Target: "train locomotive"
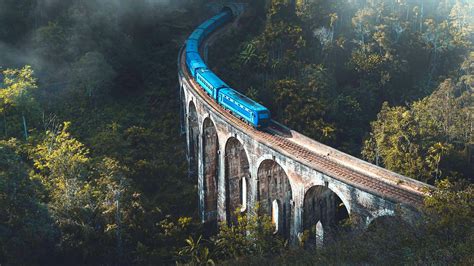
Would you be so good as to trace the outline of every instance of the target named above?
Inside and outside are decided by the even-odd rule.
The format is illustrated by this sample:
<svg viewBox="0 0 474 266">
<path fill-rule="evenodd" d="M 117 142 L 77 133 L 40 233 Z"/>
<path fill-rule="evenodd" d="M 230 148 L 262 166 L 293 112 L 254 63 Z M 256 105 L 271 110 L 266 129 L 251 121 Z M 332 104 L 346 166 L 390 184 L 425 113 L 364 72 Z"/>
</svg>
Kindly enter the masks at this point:
<svg viewBox="0 0 474 266">
<path fill-rule="evenodd" d="M 223 11 L 202 23 L 199 27 L 195 29 L 186 41 L 186 64 L 190 73 L 196 81 L 210 97 L 224 108 L 230 111 L 234 115 L 249 124 L 258 129 L 264 128 L 268 126 L 271 118 L 271 114 L 267 108 L 256 102 L 244 95 L 233 89 L 223 81 L 208 68 L 199 53 L 199 48 L 201 44 L 209 35 L 220 27 L 232 20 L 233 16 L 230 10 L 224 9 Z"/>
</svg>

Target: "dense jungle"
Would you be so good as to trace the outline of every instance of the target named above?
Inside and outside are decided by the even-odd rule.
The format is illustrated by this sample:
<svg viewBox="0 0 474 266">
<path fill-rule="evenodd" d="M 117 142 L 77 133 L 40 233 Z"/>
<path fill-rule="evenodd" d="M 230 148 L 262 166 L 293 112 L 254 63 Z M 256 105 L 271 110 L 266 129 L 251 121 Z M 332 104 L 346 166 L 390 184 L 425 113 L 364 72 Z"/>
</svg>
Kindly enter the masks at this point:
<svg viewBox="0 0 474 266">
<path fill-rule="evenodd" d="M 304 238 L 295 246 L 273 232 L 271 217 L 240 214 L 236 225 L 219 224 L 219 230 L 212 230 L 199 222 L 197 181 L 189 177 L 186 153 L 186 140 L 181 127 L 177 59 L 180 48 L 194 28 L 212 15 L 213 5 L 222 1 L 198 0 L 0 0 L 0 265 L 212 265 L 216 264 L 285 265 L 474 264 L 474 2 L 469 0 L 241 0 L 247 6 L 245 15 L 233 29 L 222 36 L 209 50 L 209 66 L 233 87 L 269 108 L 275 120 L 318 141 L 395 172 L 437 186 L 426 199 L 416 224 L 407 224 L 399 217 L 372 226 L 363 232 L 351 229 L 354 220 L 346 219 L 322 248 L 306 245 Z"/>
</svg>

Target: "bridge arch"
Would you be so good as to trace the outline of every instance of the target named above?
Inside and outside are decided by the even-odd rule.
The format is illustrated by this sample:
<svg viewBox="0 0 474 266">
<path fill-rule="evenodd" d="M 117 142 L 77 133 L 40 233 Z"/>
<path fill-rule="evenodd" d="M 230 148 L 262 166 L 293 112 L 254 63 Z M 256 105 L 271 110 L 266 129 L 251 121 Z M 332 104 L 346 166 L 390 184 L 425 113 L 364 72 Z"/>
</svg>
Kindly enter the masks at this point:
<svg viewBox="0 0 474 266">
<path fill-rule="evenodd" d="M 191 100 L 188 105 L 187 121 L 188 127 L 188 157 L 189 165 L 188 174 L 191 179 L 197 179 L 198 175 L 198 158 L 199 146 L 198 148 L 199 142 L 199 127 L 198 116 L 195 104 Z"/>
<path fill-rule="evenodd" d="M 203 178 L 204 200 L 205 221 L 215 221 L 217 218 L 218 184 L 218 180 L 219 164 L 218 160 L 219 156 L 219 141 L 217 131 L 214 123 L 210 117 L 206 117 L 202 125 L 202 130 L 203 164 Z"/>
<path fill-rule="evenodd" d="M 413 230 L 414 228 L 412 223 L 404 217 L 397 215 L 393 214 L 386 214 L 388 215 L 383 215 L 372 219 L 369 225 L 367 225 L 366 232 L 371 233 L 369 232 L 374 232 L 381 231 L 386 232 L 387 227 L 390 229 L 389 233 L 396 234 L 402 230 L 406 232 L 406 230 Z"/>
<path fill-rule="evenodd" d="M 239 210 L 246 211 L 244 207 L 248 206 L 248 202 L 243 202 L 243 200 L 248 200 L 251 196 L 251 190 L 249 186 L 251 177 L 250 172 L 250 166 L 246 150 L 240 141 L 235 137 L 231 137 L 226 141 L 225 152 L 225 201 L 226 217 L 228 224 L 236 224 L 237 218 L 235 212 Z"/>
<path fill-rule="evenodd" d="M 338 195 L 326 185 L 314 185 L 307 190 L 304 195 L 303 210 L 303 226 L 304 230 L 308 230 L 310 232 L 309 237 L 309 242 L 315 244 L 323 241 L 319 238 L 321 229 L 317 230 L 316 225 L 321 224 L 324 231 L 324 235 L 338 227 L 340 222 L 349 217 L 349 209 Z"/>
<path fill-rule="evenodd" d="M 367 226 L 367 230 L 370 231 L 374 230 L 380 227 L 386 227 L 391 225 L 396 222 L 400 222 L 399 221 L 395 215 L 391 215 L 389 214 L 387 215 L 383 215 L 376 217 L 372 218 L 370 222 Z"/>
<path fill-rule="evenodd" d="M 277 232 L 283 236 L 289 238 L 290 234 L 293 214 L 292 197 L 292 190 L 288 176 L 283 168 L 275 160 L 267 159 L 262 161 L 258 167 L 257 173 L 258 201 L 260 204 L 259 214 L 264 214 L 272 217 L 273 222 L 277 228 Z"/>
<path fill-rule="evenodd" d="M 395 217 L 395 213 L 393 210 L 385 209 L 381 209 L 383 210 L 379 210 L 374 213 L 366 218 L 366 225 L 365 223 L 366 230 L 375 220 L 382 219 L 386 219 L 387 216 L 388 217 Z M 383 218 L 384 216 L 385 218 Z"/>
</svg>

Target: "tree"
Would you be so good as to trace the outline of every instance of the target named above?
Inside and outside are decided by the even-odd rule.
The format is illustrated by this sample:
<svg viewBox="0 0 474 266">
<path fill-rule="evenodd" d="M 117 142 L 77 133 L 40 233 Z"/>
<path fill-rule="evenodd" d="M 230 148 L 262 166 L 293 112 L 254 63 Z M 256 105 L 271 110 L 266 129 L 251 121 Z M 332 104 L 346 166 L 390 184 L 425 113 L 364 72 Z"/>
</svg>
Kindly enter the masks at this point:
<svg viewBox="0 0 474 266">
<path fill-rule="evenodd" d="M 358 11 L 352 19 L 352 23 L 355 31 L 358 37 L 357 42 L 361 47 L 365 46 L 367 41 L 366 40 L 370 34 L 373 30 L 374 20 L 374 10 L 370 8 L 366 8 Z"/>
<path fill-rule="evenodd" d="M 324 80 L 319 80 L 313 75 L 309 84 L 303 84 L 291 79 L 279 80 L 273 83 L 274 101 L 274 106 L 273 110 L 279 110 L 274 114 L 279 118 L 283 120 L 281 121 L 296 130 L 301 131 L 311 137 L 321 140 L 329 141 L 333 139 L 335 130 L 333 125 L 325 121 L 325 102 L 317 96 L 326 94 L 328 87 Z M 325 70 L 320 69 L 322 73 Z"/>
<path fill-rule="evenodd" d="M 126 261 L 131 248 L 133 239 L 132 234 L 140 226 L 136 223 L 142 220 L 143 210 L 139 193 L 133 189 L 133 185 L 127 177 L 128 169 L 112 158 L 105 158 L 97 163 L 90 158 L 89 150 L 80 142 L 71 136 L 69 132 L 70 123 L 66 122 L 58 132 L 47 132 L 45 139 L 35 147 L 33 156 L 36 173 L 34 178 L 40 181 L 46 187 L 47 191 L 44 197 L 61 233 L 59 251 L 63 258 L 73 257 L 85 263 L 99 260 L 118 263 L 122 260 Z"/>
<path fill-rule="evenodd" d="M 270 217 L 266 215 L 247 214 L 243 214 L 238 210 L 236 210 L 237 216 L 237 224 L 230 226 L 224 223 L 221 223 L 219 232 L 216 237 L 212 240 L 215 246 L 215 257 L 222 259 L 237 259 L 244 256 L 261 256 L 265 254 L 276 254 L 282 250 L 287 244 L 284 240 L 277 235 L 273 234 L 275 229 Z"/>
<path fill-rule="evenodd" d="M 73 86 L 83 92 L 88 98 L 90 102 L 94 102 L 102 96 L 108 94 L 112 82 L 116 75 L 116 73 L 106 60 L 102 54 L 98 52 L 88 52 L 75 63 L 73 64 L 71 76 Z"/>
<path fill-rule="evenodd" d="M 470 162 L 468 148 L 472 139 L 473 132 L 471 126 L 473 117 L 472 108 L 472 91 L 463 89 L 462 83 L 456 85 L 450 78 L 441 83 L 437 90 L 430 96 L 415 102 L 408 107 L 390 107 L 385 103 L 376 120 L 372 124 L 372 130 L 370 138 L 365 143 L 363 154 L 366 159 L 375 162 L 381 161 L 385 167 L 417 179 L 425 181 L 432 181 L 443 176 L 463 176 L 469 179 L 474 170 Z"/>
<path fill-rule="evenodd" d="M 133 184 L 127 177 L 128 169 L 115 160 L 110 158 L 104 158 L 97 167 L 99 178 L 90 183 L 95 189 L 95 199 L 98 204 L 98 213 L 102 214 L 105 225 L 104 233 L 112 239 L 115 238 L 116 255 L 114 261 L 121 263 L 128 253 L 134 238 L 135 230 L 139 227 L 145 211 L 142 205 L 141 198 L 141 194 L 134 190 Z"/>
<path fill-rule="evenodd" d="M 28 139 L 28 131 L 26 115 L 34 109 L 38 108 L 35 100 L 32 96 L 32 90 L 37 89 L 36 80 L 33 74 L 33 70 L 30 66 L 26 66 L 21 69 L 7 69 L 2 71 L 4 88 L 0 88 L 0 99 L 1 103 L 0 112 L 3 113 L 4 123 L 5 137 L 8 137 L 7 122 L 7 113 L 17 109 L 21 115 L 22 121 L 24 138 Z"/>
<path fill-rule="evenodd" d="M 37 170 L 37 176 L 45 186 L 51 193 L 53 199 L 62 199 L 63 204 L 68 204 L 74 201 L 71 197 L 76 193 L 67 189 L 73 188 L 75 181 L 83 181 L 87 180 L 90 165 L 89 150 L 80 142 L 71 136 L 69 132 L 70 122 L 65 122 L 58 132 L 47 132 L 44 140 L 35 147 L 33 157 L 34 161 L 34 165 Z M 74 182 L 69 185 L 68 182 Z"/>
<path fill-rule="evenodd" d="M 15 138 L 8 141 L 0 141 L 0 263 L 5 264 L 24 264 L 22 263 L 34 264 L 43 261 L 50 256 L 54 246 L 57 235 L 57 231 L 45 205 L 39 200 L 38 193 L 42 188 L 28 177 L 28 172 L 30 169 L 25 161 L 24 155 L 22 151 L 21 145 Z"/>
<path fill-rule="evenodd" d="M 452 8 L 449 14 L 450 22 L 450 31 L 453 36 L 453 40 L 460 45 L 464 45 L 467 47 L 472 44 L 472 40 L 474 33 L 474 18 L 472 15 L 474 11 L 474 3 L 468 2 L 456 1 L 456 4 Z"/>
<path fill-rule="evenodd" d="M 36 51 L 41 58 L 46 61 L 50 61 L 55 64 L 62 63 L 66 58 L 67 52 L 66 47 L 67 43 L 67 39 L 66 30 L 59 24 L 55 22 L 49 22 L 48 25 L 38 28 L 35 33 L 34 39 L 35 47 Z"/>
<path fill-rule="evenodd" d="M 426 231 L 425 239 L 424 243 L 427 243 L 425 254 L 429 255 L 433 261 L 441 261 L 446 264 L 470 264 L 474 259 L 472 252 L 474 245 L 472 240 L 474 239 L 474 185 L 463 182 L 455 182 L 445 179 L 437 182 L 437 189 L 431 192 L 430 196 L 426 198 L 423 210 L 425 215 L 422 225 Z"/>
</svg>

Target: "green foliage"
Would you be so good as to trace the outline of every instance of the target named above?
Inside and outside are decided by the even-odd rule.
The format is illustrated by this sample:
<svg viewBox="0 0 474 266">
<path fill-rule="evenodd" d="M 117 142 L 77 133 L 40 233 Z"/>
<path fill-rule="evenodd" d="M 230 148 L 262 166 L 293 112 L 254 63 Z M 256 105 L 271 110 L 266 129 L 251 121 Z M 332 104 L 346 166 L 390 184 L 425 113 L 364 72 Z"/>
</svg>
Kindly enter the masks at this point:
<svg viewBox="0 0 474 266">
<path fill-rule="evenodd" d="M 279 110 L 275 114 L 283 119 L 282 122 L 288 125 L 293 129 L 301 131 L 306 134 L 317 139 L 324 140 L 329 140 L 334 138 L 334 126 L 324 121 L 323 117 L 325 113 L 326 106 L 319 100 L 318 95 L 321 95 L 327 89 L 322 81 L 321 83 L 310 81 L 309 86 L 313 85 L 313 88 L 298 83 L 294 80 L 279 80 L 274 83 L 274 102 L 275 106 L 280 106 Z"/>
<path fill-rule="evenodd" d="M 65 122 L 58 132 L 47 132 L 44 141 L 38 144 L 34 151 L 34 167 L 38 170 L 41 181 L 45 184 L 52 184 L 51 190 L 54 191 L 65 187 L 65 181 L 73 179 L 86 180 L 90 160 L 88 156 L 89 152 L 81 142 L 72 137 L 69 131 L 70 122 Z M 58 191 L 58 195 L 63 195 L 62 191 Z"/>
<path fill-rule="evenodd" d="M 70 134 L 69 129 L 70 123 L 66 122 L 57 132 L 47 132 L 44 138 L 33 150 L 34 167 L 36 171 L 34 179 L 40 181 L 47 190 L 43 196 L 61 234 L 59 242 L 59 256 L 65 259 L 71 257 L 84 262 L 90 261 L 124 259 L 125 250 L 130 249 L 130 242 L 133 238 L 131 234 L 140 226 L 136 223 L 141 220 L 144 214 L 140 194 L 134 190 L 131 182 L 127 177 L 128 169 L 112 158 L 105 158 L 96 162 L 91 159 L 87 148 Z M 106 248 L 110 246 L 116 246 L 112 249 Z"/>
<path fill-rule="evenodd" d="M 75 63 L 73 64 L 71 76 L 73 86 L 82 90 L 83 94 L 88 96 L 90 100 L 99 98 L 100 95 L 107 95 L 113 80 L 116 75 L 114 70 L 107 62 L 103 55 L 97 52 L 88 52 Z"/>
<path fill-rule="evenodd" d="M 158 4 L 132 0 L 117 4 L 112 1 L 55 1 L 28 6 L 26 1 L 0 2 L 0 21 L 10 21 L 16 14 L 15 22 L 0 25 L 1 67 L 12 67 L 1 73 L 0 108 L 2 137 L 19 136 L 22 121 L 31 137 L 25 142 L 17 141 L 14 149 L 19 159 L 8 159 L 8 167 L 1 167 L 2 208 L 5 219 L 0 226 L 0 264 L 128 264 L 132 263 L 151 264 L 173 263 L 176 250 L 189 235 L 200 230 L 189 218 L 172 218 L 195 213 L 196 190 L 194 183 L 187 179 L 184 155 L 184 145 L 179 134 L 179 106 L 177 101 L 175 59 L 178 49 L 177 43 L 191 26 L 182 22 L 193 18 L 194 14 L 184 9 L 172 15 Z M 14 39 L 4 40 L 4 36 L 12 37 L 13 31 L 2 26 L 15 25 L 16 30 L 24 20 L 28 29 L 17 31 Z M 22 193 L 16 202 L 12 189 Z M 32 65 L 19 70 L 14 68 L 25 63 Z M 27 128 L 22 116 L 29 118 L 31 125 Z M 23 181 L 17 183 L 8 181 L 14 177 Z M 26 9 L 21 12 L 12 12 L 21 7 Z M 39 80 L 33 75 L 33 68 Z"/>
<path fill-rule="evenodd" d="M 7 69 L 1 72 L 5 88 L 0 87 L 0 111 L 3 115 L 3 125 L 5 138 L 9 137 L 7 116 L 22 117 L 22 124 L 25 138 L 28 138 L 28 130 L 26 122 L 26 116 L 39 109 L 37 102 L 33 97 L 33 90 L 37 89 L 36 79 L 33 74 L 33 70 L 30 66 L 26 66 L 21 69 Z"/>
<path fill-rule="evenodd" d="M 67 42 L 65 30 L 62 26 L 54 22 L 50 22 L 46 25 L 37 29 L 34 38 L 35 46 L 38 54 L 43 57 L 47 58 L 50 57 L 54 58 L 53 61 L 59 62 L 63 60 L 66 52 L 65 47 L 66 49 Z"/>
<path fill-rule="evenodd" d="M 214 261 L 210 257 L 209 248 L 205 247 L 202 243 L 202 236 L 199 236 L 196 241 L 191 237 L 186 239 L 187 246 L 183 247 L 178 253 L 180 259 L 184 261 L 188 264 L 197 265 L 215 265 Z"/>
<path fill-rule="evenodd" d="M 433 233 L 439 234 L 441 236 L 447 241 L 458 241 L 462 243 L 462 238 L 469 242 L 474 233 L 473 229 L 474 223 L 473 219 L 474 215 L 474 185 L 463 183 L 453 183 L 446 179 L 437 182 L 437 190 L 433 191 L 429 198 L 428 196 L 425 201 L 425 213 L 429 216 L 428 225 L 428 229 Z M 469 255 L 473 254 L 465 254 Z"/>
<path fill-rule="evenodd" d="M 275 228 L 269 216 L 265 215 L 250 215 L 236 210 L 237 223 L 233 225 L 229 225 L 223 221 L 220 225 L 218 234 L 209 240 L 203 239 L 201 235 L 195 240 L 190 236 L 186 241 L 187 245 L 181 248 L 178 254 L 179 262 L 188 264 L 205 265 L 213 265 L 217 261 L 244 259 L 248 257 L 270 256 L 281 252 L 288 247 L 286 241 L 279 235 L 275 232 Z"/>
<path fill-rule="evenodd" d="M 53 248 L 56 237 L 58 233 L 53 223 L 53 220 L 44 204 L 40 202 L 37 193 L 42 190 L 41 186 L 28 177 L 29 168 L 23 154 L 21 144 L 15 138 L 8 141 L 0 140 L 0 256 L 0 263 L 5 264 L 34 264 L 44 260 Z"/>
<path fill-rule="evenodd" d="M 228 225 L 224 223 L 220 224 L 219 232 L 213 240 L 215 247 L 216 257 L 223 259 L 236 259 L 243 256 L 259 256 L 273 254 L 277 253 L 286 246 L 286 242 L 280 237 L 274 233 L 275 229 L 270 217 L 266 215 L 256 215 L 242 214 L 237 210 L 237 225 Z"/>
<path fill-rule="evenodd" d="M 453 81 L 448 79 L 439 86 L 438 90 L 428 97 L 412 104 L 411 108 L 399 107 L 389 107 L 386 103 L 382 108 L 377 120 L 372 123 L 372 130 L 371 137 L 366 141 L 363 153 L 366 159 L 379 163 L 392 170 L 423 181 L 432 181 L 443 176 L 458 176 L 462 175 L 469 176 L 474 172 L 469 157 L 469 146 L 472 140 L 472 129 L 464 125 L 472 124 L 472 92 L 463 88 L 462 84 L 455 85 Z M 458 164 L 446 163 L 453 159 L 461 160 Z"/>
<path fill-rule="evenodd" d="M 36 79 L 33 75 L 33 71 L 30 66 L 26 66 L 20 70 L 12 69 L 7 69 L 2 72 L 3 79 L 3 83 L 6 87 L 1 89 L 0 99 L 2 100 L 2 109 L 0 109 L 2 113 L 7 111 L 8 108 L 25 106 L 31 104 L 32 101 L 34 101 L 31 95 L 31 90 L 38 88 L 36 84 Z"/>
</svg>

